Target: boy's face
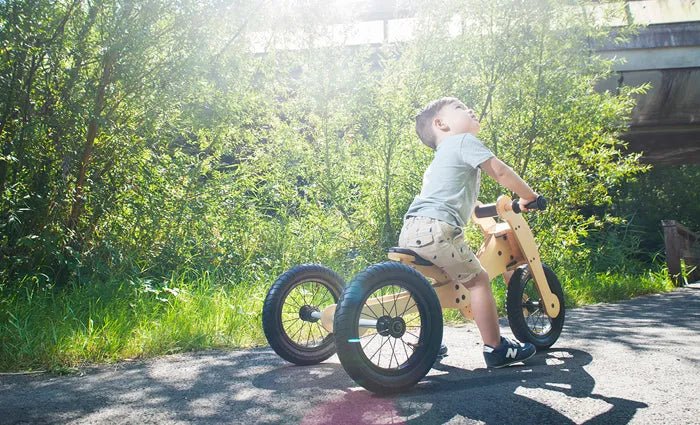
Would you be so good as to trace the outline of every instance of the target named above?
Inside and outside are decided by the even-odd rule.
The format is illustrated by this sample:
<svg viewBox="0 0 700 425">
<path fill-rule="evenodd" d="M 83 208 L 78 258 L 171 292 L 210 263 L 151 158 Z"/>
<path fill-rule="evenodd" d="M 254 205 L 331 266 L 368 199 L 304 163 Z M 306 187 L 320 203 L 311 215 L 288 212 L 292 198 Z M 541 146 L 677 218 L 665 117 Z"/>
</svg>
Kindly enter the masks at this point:
<svg viewBox="0 0 700 425">
<path fill-rule="evenodd" d="M 438 128 L 444 131 L 449 131 L 454 134 L 469 133 L 477 135 L 480 129 L 480 124 L 473 110 L 467 107 L 461 102 L 453 102 L 444 106 L 439 112 L 435 121 L 439 121 Z"/>
</svg>

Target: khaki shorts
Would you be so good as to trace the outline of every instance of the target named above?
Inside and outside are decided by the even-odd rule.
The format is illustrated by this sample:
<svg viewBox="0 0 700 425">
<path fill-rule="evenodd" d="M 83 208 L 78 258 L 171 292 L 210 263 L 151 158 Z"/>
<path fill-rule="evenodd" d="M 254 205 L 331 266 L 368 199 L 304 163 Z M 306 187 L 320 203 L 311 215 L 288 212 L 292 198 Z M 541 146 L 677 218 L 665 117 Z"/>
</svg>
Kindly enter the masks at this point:
<svg viewBox="0 0 700 425">
<path fill-rule="evenodd" d="M 465 284 L 470 281 L 484 269 L 474 254 L 465 243 L 463 229 L 433 218 L 423 217 L 410 217 L 405 220 L 399 239 L 399 247 L 407 248 L 412 250 L 422 257 L 432 262 L 448 274 L 454 282 Z"/>
</svg>

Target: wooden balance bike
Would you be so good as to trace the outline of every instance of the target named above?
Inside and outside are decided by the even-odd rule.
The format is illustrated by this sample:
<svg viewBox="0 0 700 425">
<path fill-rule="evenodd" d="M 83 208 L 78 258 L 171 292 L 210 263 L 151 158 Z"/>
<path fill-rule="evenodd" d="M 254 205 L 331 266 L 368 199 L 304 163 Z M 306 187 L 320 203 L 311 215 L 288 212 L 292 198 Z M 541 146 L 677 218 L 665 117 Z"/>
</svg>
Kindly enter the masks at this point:
<svg viewBox="0 0 700 425">
<path fill-rule="evenodd" d="M 383 393 L 402 391 L 414 385 L 428 373 L 438 356 L 443 334 L 442 308 L 457 308 L 467 319 L 472 317 L 469 290 L 454 282 L 437 266 L 408 249 L 392 248 L 388 254 L 390 261 L 373 265 L 361 272 L 346 286 L 340 276 L 324 266 L 309 264 L 296 266 L 279 277 L 268 292 L 263 309 L 263 328 L 268 341 L 277 354 L 286 360 L 299 365 L 317 364 L 337 353 L 343 368 L 359 384 L 372 392 Z M 550 268 L 542 264 L 533 235 L 516 202 L 502 195 L 495 204 L 477 206 L 472 219 L 484 233 L 484 242 L 476 254 L 491 279 L 508 271 L 514 271 L 507 285 L 506 308 L 510 327 L 516 339 L 534 344 L 539 350 L 548 348 L 556 342 L 562 330 L 565 314 L 563 292 L 559 280 Z M 545 209 L 546 201 L 541 197 L 529 205 L 528 209 Z"/>
</svg>

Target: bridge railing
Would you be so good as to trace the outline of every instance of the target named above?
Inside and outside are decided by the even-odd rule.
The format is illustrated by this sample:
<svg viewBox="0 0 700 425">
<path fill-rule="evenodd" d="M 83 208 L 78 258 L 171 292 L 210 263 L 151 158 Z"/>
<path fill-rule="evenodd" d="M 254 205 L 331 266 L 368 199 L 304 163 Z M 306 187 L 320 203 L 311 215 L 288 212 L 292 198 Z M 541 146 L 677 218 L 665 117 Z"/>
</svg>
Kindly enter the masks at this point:
<svg viewBox="0 0 700 425">
<path fill-rule="evenodd" d="M 685 283 L 700 280 L 700 234 L 693 232 L 681 224 L 674 220 L 662 220 L 661 224 L 664 232 L 664 240 L 665 246 L 667 267 L 670 275 L 677 285 L 681 286 Z"/>
</svg>

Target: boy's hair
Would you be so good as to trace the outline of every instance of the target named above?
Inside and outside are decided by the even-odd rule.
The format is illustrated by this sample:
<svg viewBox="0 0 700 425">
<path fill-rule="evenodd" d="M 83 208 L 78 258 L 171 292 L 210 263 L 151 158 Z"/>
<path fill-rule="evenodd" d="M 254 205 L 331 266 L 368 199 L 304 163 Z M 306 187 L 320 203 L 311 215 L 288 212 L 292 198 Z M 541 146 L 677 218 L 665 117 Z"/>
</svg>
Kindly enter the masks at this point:
<svg viewBox="0 0 700 425">
<path fill-rule="evenodd" d="M 431 102 L 420 112 L 415 116 L 416 126 L 416 131 L 421 141 L 426 145 L 432 149 L 436 149 L 436 136 L 432 129 L 432 121 L 440 110 L 445 106 L 451 103 L 460 102 L 456 97 L 444 97 Z"/>
</svg>

